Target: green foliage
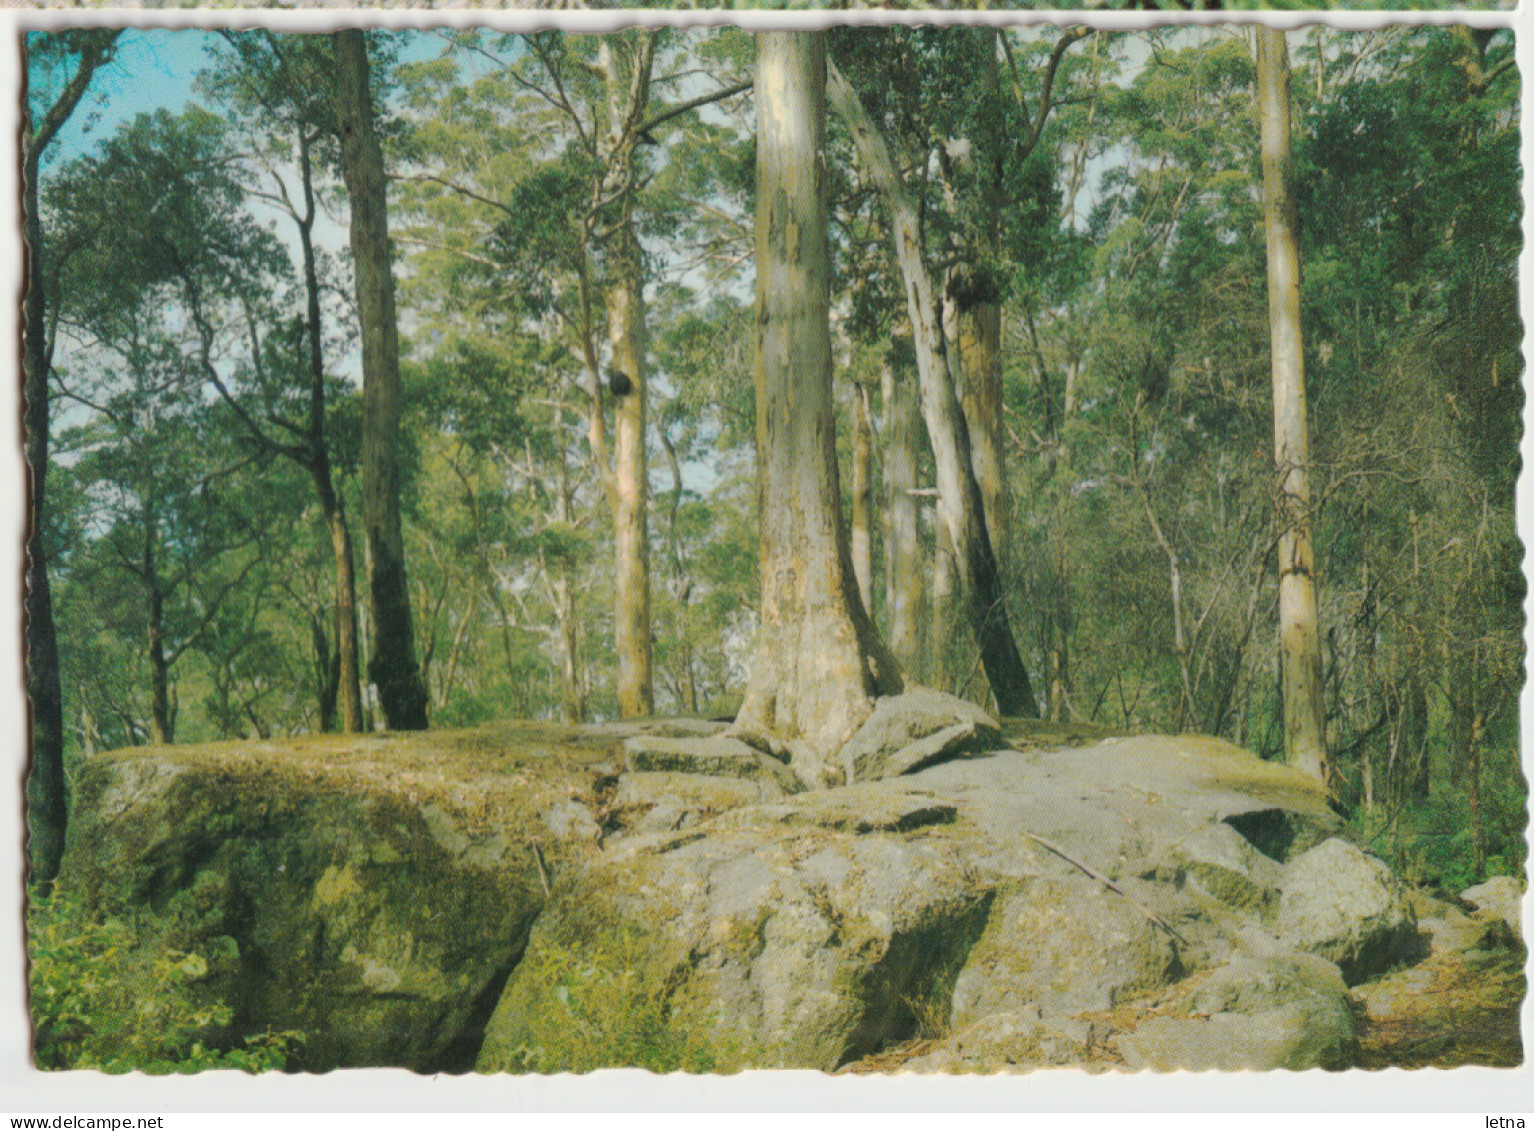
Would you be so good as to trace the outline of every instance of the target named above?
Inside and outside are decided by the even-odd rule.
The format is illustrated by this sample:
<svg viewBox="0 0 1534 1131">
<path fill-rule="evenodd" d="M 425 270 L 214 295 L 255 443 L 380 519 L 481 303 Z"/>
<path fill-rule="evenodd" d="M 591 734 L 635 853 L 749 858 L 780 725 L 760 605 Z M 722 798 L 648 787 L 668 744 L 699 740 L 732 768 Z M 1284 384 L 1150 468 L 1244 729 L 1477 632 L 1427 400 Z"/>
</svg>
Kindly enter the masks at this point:
<svg viewBox="0 0 1534 1131">
<path fill-rule="evenodd" d="M 586 1072 L 608 1067 L 639 1067 L 655 1072 L 728 1073 L 765 1061 L 749 1056 L 745 1041 L 724 1031 L 704 1008 L 686 997 L 673 980 L 646 976 L 653 959 L 641 934 L 632 928 L 606 925 L 579 947 L 533 939 L 515 977 L 547 991 L 554 1002 L 526 1018 L 526 1038 L 504 1068 L 516 1072 Z"/>
<path fill-rule="evenodd" d="M 58 887 L 48 898 L 32 893 L 28 917 L 31 1004 L 37 1065 L 45 1069 L 96 1069 L 110 1073 L 140 1071 L 152 1074 L 189 1073 L 209 1069 L 237 1069 L 252 1073 L 284 1069 L 304 1040 L 299 1032 L 264 1032 L 237 1041 L 227 1034 L 232 1011 L 222 1003 L 205 1001 L 193 988 L 207 973 L 207 961 L 197 954 L 150 950 L 139 943 L 132 928 L 121 920 L 92 918 L 74 892 Z"/>
<path fill-rule="evenodd" d="M 1463 791 L 1447 791 L 1425 800 L 1411 801 L 1394 813 L 1382 808 L 1356 810 L 1350 821 L 1349 830 L 1383 858 L 1402 879 L 1411 884 L 1437 889 L 1452 894 L 1497 875 L 1523 876 L 1527 856 L 1522 791 L 1502 785 L 1487 802 L 1493 811 L 1488 822 L 1489 842 L 1484 866 L 1477 862 L 1468 801 Z"/>
</svg>

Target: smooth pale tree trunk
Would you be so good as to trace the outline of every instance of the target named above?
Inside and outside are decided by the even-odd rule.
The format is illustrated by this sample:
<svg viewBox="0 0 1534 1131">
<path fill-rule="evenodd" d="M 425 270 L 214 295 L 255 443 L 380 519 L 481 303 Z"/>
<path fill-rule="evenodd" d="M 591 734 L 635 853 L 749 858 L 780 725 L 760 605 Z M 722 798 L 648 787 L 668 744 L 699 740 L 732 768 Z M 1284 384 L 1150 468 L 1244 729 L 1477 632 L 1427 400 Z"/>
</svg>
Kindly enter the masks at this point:
<svg viewBox="0 0 1534 1131">
<path fill-rule="evenodd" d="M 850 546 L 853 567 L 861 600 L 866 610 L 872 611 L 872 522 L 873 500 L 872 463 L 872 430 L 867 388 L 858 385 L 855 389 L 853 453 L 852 516 Z"/>
<path fill-rule="evenodd" d="M 876 696 L 897 693 L 902 687 L 898 665 L 880 639 L 859 598 L 842 517 L 831 381 L 825 115 L 825 45 L 823 32 L 762 32 L 756 67 L 757 131 L 757 364 L 756 371 L 759 514 L 762 581 L 762 625 L 751 677 L 736 725 L 740 731 L 802 741 L 823 757 L 834 752 L 868 716 Z"/>
<path fill-rule="evenodd" d="M 924 674 L 928 682 L 938 690 L 952 691 L 957 685 L 949 670 L 949 661 L 955 649 L 954 624 L 956 613 L 954 557 L 946 530 L 938 521 L 935 531 L 930 603 L 930 617 L 927 628 L 926 649 L 927 662 Z"/>
<path fill-rule="evenodd" d="M 615 400 L 615 474 L 614 511 L 616 566 L 615 647 L 617 662 L 617 698 L 622 717 L 648 716 L 654 713 L 651 628 L 648 517 L 648 473 L 645 434 L 646 427 L 645 316 L 642 288 L 642 252 L 628 217 L 613 238 L 612 265 L 616 280 L 608 292 L 608 323 L 612 367 L 628 376 L 633 389 Z"/>
<path fill-rule="evenodd" d="M 851 133 L 860 159 L 879 191 L 888 214 L 895 253 L 903 278 L 920 380 L 922 410 L 937 470 L 938 512 L 953 544 L 964 609 L 1001 715 L 1037 717 L 1037 707 L 1029 679 L 1012 632 L 996 555 L 987 527 L 984 501 L 974 473 L 969 428 L 955 392 L 955 384 L 943 344 L 943 331 L 929 273 L 923 260 L 919 214 L 905 191 L 885 143 L 851 85 L 832 64 L 829 75 L 829 98 Z"/>
<path fill-rule="evenodd" d="M 334 32 L 337 66 L 337 113 L 342 145 L 342 165 L 351 205 L 350 239 L 361 328 L 364 383 L 362 461 L 363 499 L 374 629 L 370 675 L 389 729 L 418 730 L 427 727 L 427 693 L 417 665 L 401 526 L 398 457 L 400 402 L 397 329 L 387 221 L 386 186 L 382 155 L 374 130 L 365 37 L 359 29 Z"/>
<path fill-rule="evenodd" d="M 928 579 L 924 573 L 920 529 L 920 500 L 913 492 L 917 490 L 921 420 L 909 338 L 896 334 L 882 373 L 882 395 L 885 417 L 884 457 L 886 598 L 891 649 L 905 672 L 922 672 Z"/>
<path fill-rule="evenodd" d="M 1264 210 L 1274 409 L 1275 460 L 1280 476 L 1278 504 L 1281 535 L 1279 546 L 1279 657 L 1284 716 L 1286 761 L 1324 783 L 1328 776 L 1324 696 L 1314 580 L 1314 555 L 1309 508 L 1307 411 L 1299 294 L 1299 268 L 1295 202 L 1291 192 L 1290 86 L 1285 32 L 1260 27 L 1256 30 L 1258 90 L 1265 203 Z"/>
<path fill-rule="evenodd" d="M 605 291 L 610 370 L 626 378 L 629 391 L 615 395 L 613 461 L 609 465 L 600 367 L 592 331 L 591 276 L 582 267 L 583 351 L 591 385 L 588 436 L 614 526 L 616 694 L 621 717 L 639 717 L 654 714 L 648 511 L 646 323 L 643 252 L 634 227 L 635 147 L 642 141 L 656 42 L 653 30 L 629 36 L 603 36 L 598 46 L 598 71 L 602 77 L 609 122 L 608 145 L 597 194 L 618 211 L 604 245 L 608 279 Z"/>
<path fill-rule="evenodd" d="M 47 257 L 39 204 L 40 157 L 79 104 L 97 68 L 108 59 L 118 31 L 97 32 L 80 53 L 77 71 L 40 123 L 24 117 L 22 133 L 24 228 L 27 250 L 24 310 L 24 450 L 28 473 L 24 621 L 25 685 L 30 707 L 30 759 L 26 789 L 29 865 L 32 878 L 47 888 L 56 877 L 64 848 L 69 813 L 64 765 L 63 699 L 46 547 L 43 536 L 50 441 L 49 373 L 51 364 L 46 301 Z"/>
</svg>

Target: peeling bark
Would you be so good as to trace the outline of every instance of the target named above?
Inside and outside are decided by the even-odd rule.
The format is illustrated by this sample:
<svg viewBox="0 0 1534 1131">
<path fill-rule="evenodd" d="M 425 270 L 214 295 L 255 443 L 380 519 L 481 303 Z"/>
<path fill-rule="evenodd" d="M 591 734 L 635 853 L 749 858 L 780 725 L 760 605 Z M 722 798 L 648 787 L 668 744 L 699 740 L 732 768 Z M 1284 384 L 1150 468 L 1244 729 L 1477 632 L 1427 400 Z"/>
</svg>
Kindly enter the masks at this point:
<svg viewBox="0 0 1534 1131">
<path fill-rule="evenodd" d="M 1289 69 L 1284 31 L 1256 29 L 1258 86 L 1261 121 L 1269 318 L 1272 338 L 1275 460 L 1279 476 L 1277 507 L 1281 533 L 1279 545 L 1279 648 L 1287 762 L 1323 782 L 1328 778 L 1324 696 L 1315 593 L 1315 561 L 1311 529 L 1306 395 L 1299 296 L 1299 267 L 1295 201 L 1290 190 L 1291 142 Z"/>
</svg>

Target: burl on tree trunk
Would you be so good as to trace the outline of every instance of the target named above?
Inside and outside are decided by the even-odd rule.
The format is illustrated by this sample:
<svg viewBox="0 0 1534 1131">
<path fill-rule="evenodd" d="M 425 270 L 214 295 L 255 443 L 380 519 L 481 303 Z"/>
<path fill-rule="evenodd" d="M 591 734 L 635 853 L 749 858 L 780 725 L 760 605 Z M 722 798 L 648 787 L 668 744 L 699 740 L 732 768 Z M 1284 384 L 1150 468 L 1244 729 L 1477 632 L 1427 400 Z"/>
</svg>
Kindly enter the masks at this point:
<svg viewBox="0 0 1534 1131">
<path fill-rule="evenodd" d="M 869 715 L 875 696 L 898 693 L 903 688 L 897 663 L 881 641 L 860 600 L 842 519 L 831 384 L 825 142 L 825 44 L 821 32 L 773 32 L 760 35 L 756 75 L 758 216 L 756 230 L 758 351 L 756 377 L 763 627 L 738 727 L 744 732 L 763 732 L 808 743 L 821 755 L 835 751 Z"/>
</svg>

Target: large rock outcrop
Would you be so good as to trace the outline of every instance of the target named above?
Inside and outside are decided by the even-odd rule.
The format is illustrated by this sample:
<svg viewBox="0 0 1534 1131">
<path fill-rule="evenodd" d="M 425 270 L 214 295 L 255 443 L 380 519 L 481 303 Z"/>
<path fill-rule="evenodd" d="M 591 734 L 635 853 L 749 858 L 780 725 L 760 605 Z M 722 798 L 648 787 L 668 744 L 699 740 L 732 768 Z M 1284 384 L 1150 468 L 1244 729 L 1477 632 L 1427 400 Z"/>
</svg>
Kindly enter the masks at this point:
<svg viewBox="0 0 1534 1131">
<path fill-rule="evenodd" d="M 468 1069 L 477 1053 L 481 1029 L 540 912 L 552 877 L 581 867 L 597 853 L 596 788 L 617 769 L 621 739 L 551 727 L 509 725 L 453 734 L 326 737 L 293 741 L 136 748 L 92 759 L 79 777 L 67 875 L 98 912 L 133 922 L 147 950 L 183 952 L 199 976 L 199 991 L 233 1007 L 235 1031 L 302 1031 L 304 1066 L 311 1069 L 396 1065 L 427 1071 Z"/>
<path fill-rule="evenodd" d="M 1013 1070 L 1065 1064 L 1156 1068 L 1345 1067 L 1358 1053 L 1345 984 L 1409 958 L 1418 936 L 1408 903 L 1382 865 L 1333 837 L 1339 824 L 1312 782 L 1216 740 L 1005 730 L 919 696 L 869 723 L 840 768 L 853 784 L 819 789 L 792 752 L 735 740 L 713 724 L 504 725 L 476 731 L 130 750 L 93 759 L 84 769 L 65 875 L 99 911 L 135 921 L 147 946 L 194 956 L 201 991 L 234 1007 L 234 1029 L 304 1031 L 303 1069 L 396 1064 L 421 1071 L 589 1068 L 605 1063 L 716 1067 L 869 1065 L 900 1044 L 917 1070 Z"/>
</svg>

